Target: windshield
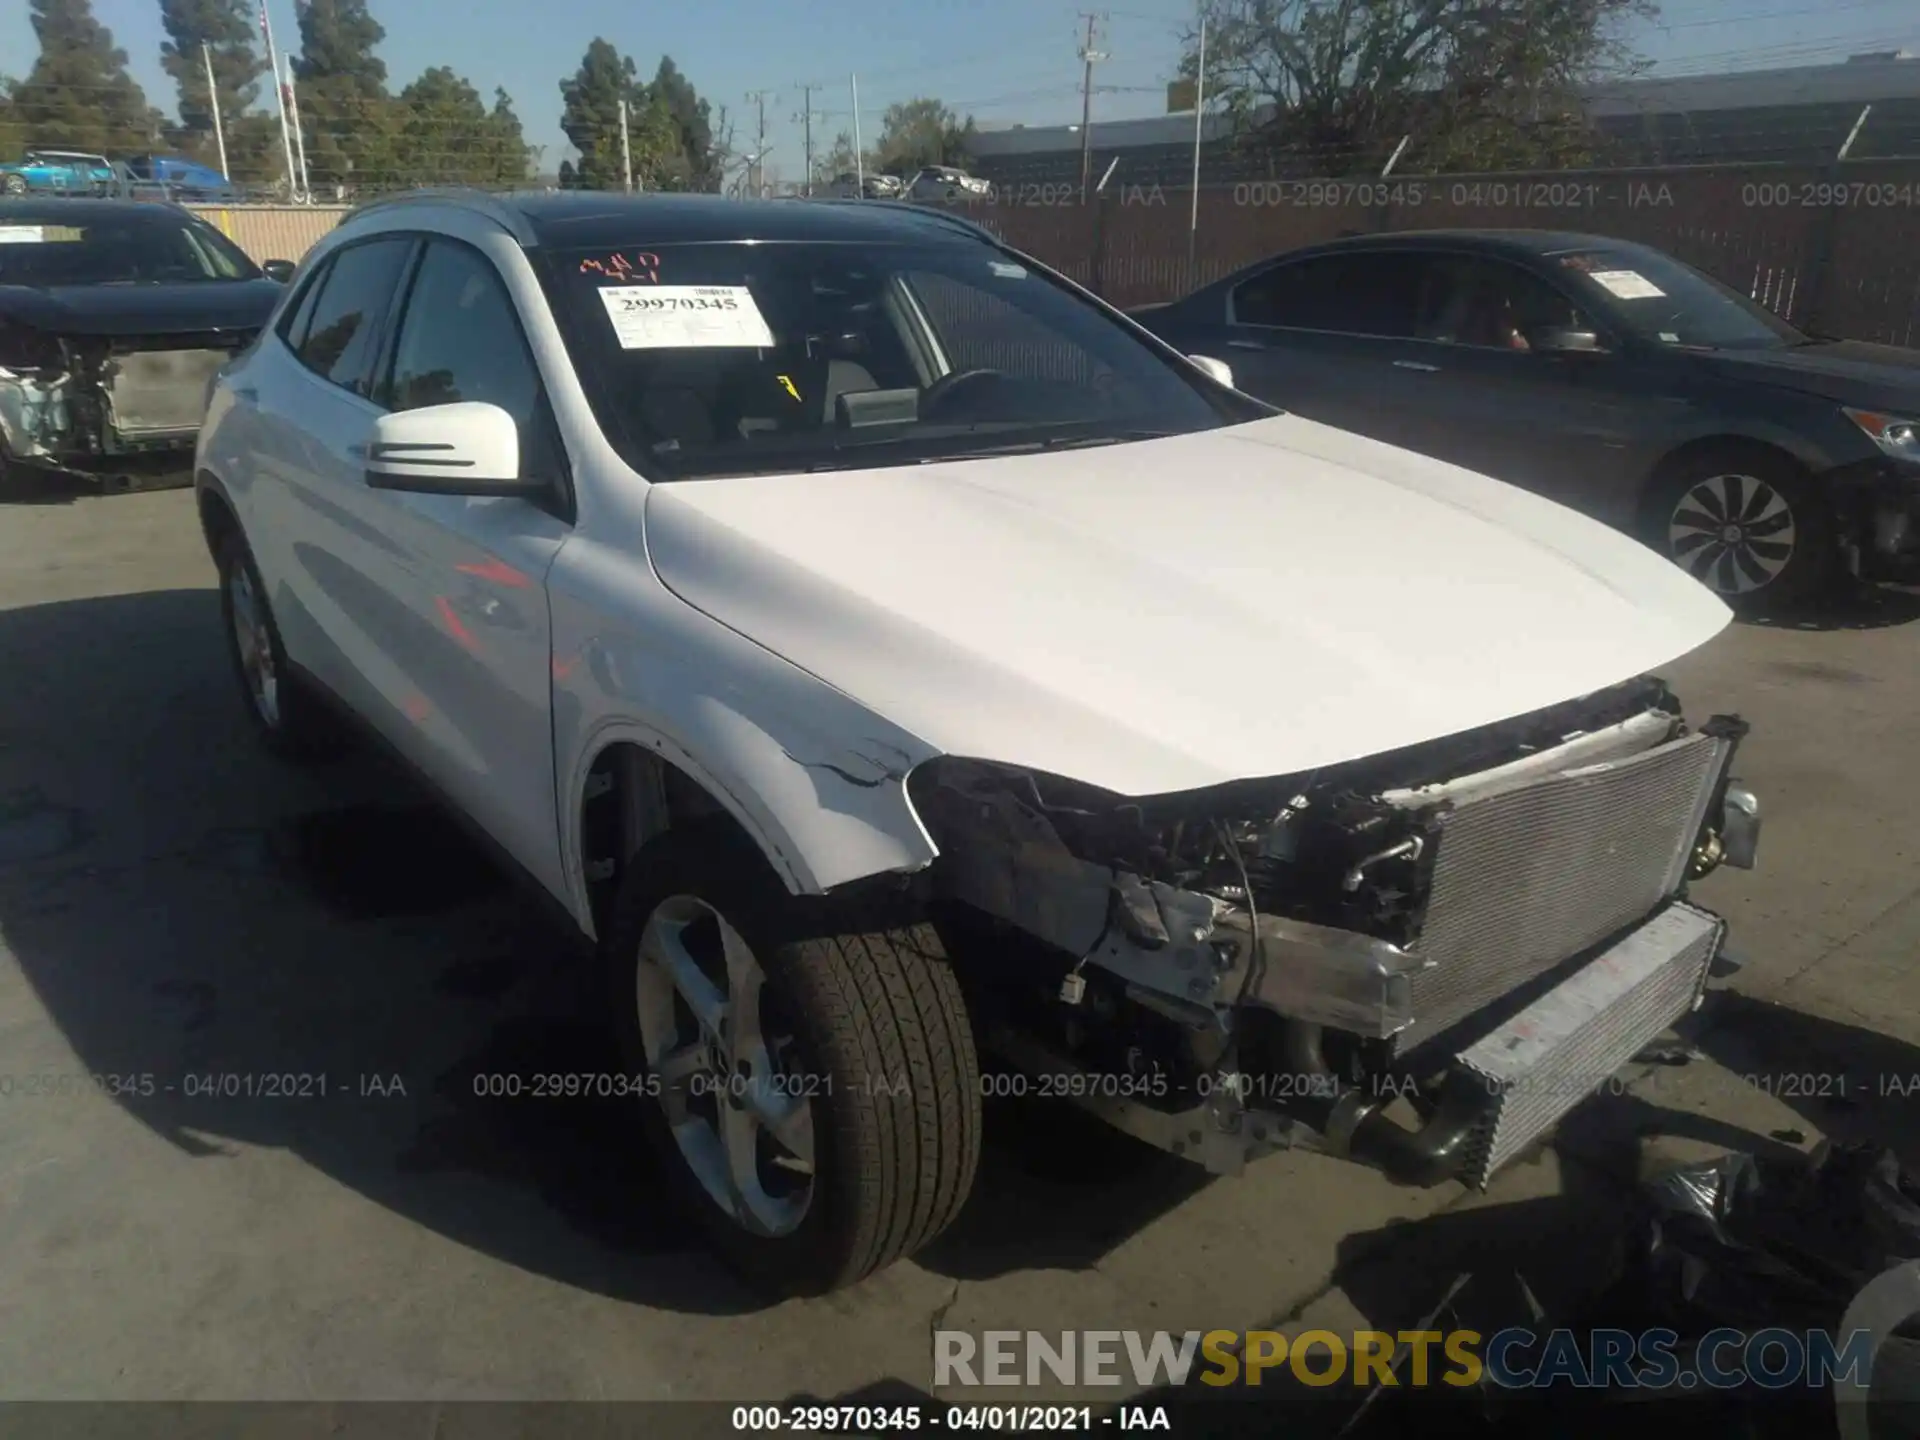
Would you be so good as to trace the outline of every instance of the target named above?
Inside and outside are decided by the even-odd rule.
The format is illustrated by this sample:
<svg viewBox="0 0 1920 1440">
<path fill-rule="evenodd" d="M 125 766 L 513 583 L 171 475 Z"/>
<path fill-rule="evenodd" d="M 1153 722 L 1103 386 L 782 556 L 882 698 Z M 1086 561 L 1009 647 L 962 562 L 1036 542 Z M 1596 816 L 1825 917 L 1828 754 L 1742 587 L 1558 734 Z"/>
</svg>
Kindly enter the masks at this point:
<svg viewBox="0 0 1920 1440">
<path fill-rule="evenodd" d="M 1086 301 L 982 242 L 959 236 L 954 241 L 893 245 L 730 242 L 556 254 L 550 278 L 570 348 L 607 436 L 643 474 L 666 480 L 890 465 L 1120 441 L 1214 428 L 1272 412 L 1198 377 Z"/>
<path fill-rule="evenodd" d="M 0 218 L 0 284 L 43 286 L 146 284 L 258 279 L 259 269 L 224 236 L 195 220 L 143 215 L 79 224 L 51 223 L 35 219 Z"/>
<path fill-rule="evenodd" d="M 1550 257 L 1571 274 L 1580 293 L 1618 327 L 1645 341 L 1672 347 L 1710 349 L 1777 349 L 1803 342 L 1807 337 L 1757 304 L 1678 261 L 1654 251 L 1638 249 L 1565 251 Z"/>
</svg>

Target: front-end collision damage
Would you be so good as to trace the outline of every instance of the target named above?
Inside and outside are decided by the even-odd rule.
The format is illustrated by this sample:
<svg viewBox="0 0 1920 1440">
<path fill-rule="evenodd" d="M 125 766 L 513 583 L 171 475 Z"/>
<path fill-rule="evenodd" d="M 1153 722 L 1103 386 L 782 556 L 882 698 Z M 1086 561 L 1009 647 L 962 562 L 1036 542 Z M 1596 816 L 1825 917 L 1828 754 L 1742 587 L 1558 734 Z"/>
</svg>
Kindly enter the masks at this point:
<svg viewBox="0 0 1920 1440">
<path fill-rule="evenodd" d="M 145 472 L 189 459 L 213 378 L 247 336 L 224 337 L 215 345 L 205 336 L 54 336 L 0 320 L 0 457 L 92 483 L 132 483 Z"/>
<path fill-rule="evenodd" d="M 948 758 L 921 765 L 908 780 L 911 799 L 940 853 L 926 881 L 952 908 L 969 970 L 985 970 L 985 1025 L 1005 1056 L 1124 1129 L 1225 1174 L 1264 1150 L 1293 1144 L 1362 1155 L 1417 1178 L 1485 1179 L 1569 1109 L 1583 1080 L 1597 1085 L 1696 1002 L 1722 938 L 1719 920 L 1685 903 L 1686 883 L 1723 863 L 1753 864 L 1758 804 L 1726 774 L 1745 725 L 1723 717 L 1691 730 L 1662 684 L 1643 680 L 1506 723 L 1333 769 L 1145 799 L 1114 796 L 1006 765 Z"/>
</svg>

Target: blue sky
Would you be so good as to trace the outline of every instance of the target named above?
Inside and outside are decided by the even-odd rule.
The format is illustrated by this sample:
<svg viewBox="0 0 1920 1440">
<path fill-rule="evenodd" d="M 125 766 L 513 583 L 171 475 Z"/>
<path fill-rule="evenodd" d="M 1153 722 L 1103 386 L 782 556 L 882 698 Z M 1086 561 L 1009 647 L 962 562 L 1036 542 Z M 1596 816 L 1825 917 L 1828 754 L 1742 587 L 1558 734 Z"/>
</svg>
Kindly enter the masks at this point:
<svg viewBox="0 0 1920 1440">
<path fill-rule="evenodd" d="M 728 108 L 742 149 L 750 145 L 754 121 L 747 91 L 778 90 L 766 103 L 771 159 L 797 177 L 801 150 L 802 83 L 815 83 L 815 141 L 823 145 L 852 124 L 849 74 L 859 73 L 861 119 L 869 138 L 888 102 L 931 94 L 984 122 L 1058 123 L 1079 118 L 1081 8 L 1102 9 L 1099 0 L 920 0 L 911 6 L 824 0 L 803 4 L 726 0 L 680 7 L 635 5 L 617 0 L 468 0 L 453 14 L 428 0 L 373 0 L 372 9 L 389 34 L 382 50 L 396 89 L 429 65 L 447 64 L 489 95 L 497 84 L 508 89 L 549 170 L 564 152 L 558 85 L 596 34 L 611 40 L 650 73 L 662 53 L 669 54 L 705 97 Z M 1667 0 L 1658 25 L 1635 36 L 1640 51 L 1668 73 L 1817 63 L 1863 49 L 1920 48 L 1920 6 L 1905 0 Z M 1095 120 L 1156 113 L 1178 56 L 1177 36 L 1192 4 L 1126 0 L 1128 9 L 1106 9 L 1099 46 L 1112 56 L 1096 72 Z M 111 29 L 152 101 L 171 111 L 174 93 L 159 64 L 158 0 L 94 0 L 96 15 Z M 37 52 L 24 3 L 0 3 L 0 74 L 21 75 Z M 292 0 L 270 0 L 276 40 L 284 52 L 298 45 Z"/>
</svg>

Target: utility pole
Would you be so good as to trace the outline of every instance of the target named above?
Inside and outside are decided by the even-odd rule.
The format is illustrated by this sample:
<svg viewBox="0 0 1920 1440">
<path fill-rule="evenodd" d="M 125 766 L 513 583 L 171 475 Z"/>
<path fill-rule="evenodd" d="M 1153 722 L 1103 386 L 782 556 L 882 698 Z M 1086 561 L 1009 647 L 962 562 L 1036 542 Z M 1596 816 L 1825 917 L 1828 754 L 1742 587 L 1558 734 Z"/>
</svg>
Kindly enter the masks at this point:
<svg viewBox="0 0 1920 1440">
<path fill-rule="evenodd" d="M 1091 180 L 1091 102 L 1094 64 L 1109 57 L 1094 48 L 1096 23 L 1099 18 L 1095 13 L 1081 12 L 1086 24 L 1085 42 L 1080 54 L 1083 61 L 1083 88 L 1081 194 L 1083 204 L 1087 202 Z"/>
<path fill-rule="evenodd" d="M 223 180 L 231 182 L 223 123 L 210 47 L 203 41 L 202 52 L 209 90 L 209 107 L 214 129 Z"/>
<path fill-rule="evenodd" d="M 811 95 L 814 88 L 819 88 L 811 84 L 799 86 L 803 95 L 803 125 L 805 161 L 803 192 L 807 197 L 811 197 L 813 180 L 813 147 L 811 122 L 813 113 L 811 105 Z"/>
<path fill-rule="evenodd" d="M 864 163 L 861 137 L 859 96 L 856 72 L 850 75 L 852 97 L 854 153 L 856 162 L 856 198 L 865 198 L 864 179 Z"/>
<path fill-rule="evenodd" d="M 623 98 L 620 102 L 619 115 L 619 129 L 623 170 L 623 180 L 624 190 L 628 193 L 633 192 L 633 172 L 630 143 L 629 108 L 627 100 Z"/>
<path fill-rule="evenodd" d="M 1203 9 L 1200 16 L 1196 73 L 1195 107 L 1189 247 L 1189 266 L 1188 285 L 1192 286 L 1192 275 L 1197 253 L 1197 234 L 1205 96 L 1205 73 L 1207 46 L 1207 15 Z"/>
<path fill-rule="evenodd" d="M 760 90 L 748 94 L 746 98 L 756 106 L 757 123 L 756 140 L 750 167 L 751 182 L 754 198 L 761 198 L 764 190 L 763 179 L 763 162 L 766 151 L 766 100 L 772 92 Z"/>
</svg>

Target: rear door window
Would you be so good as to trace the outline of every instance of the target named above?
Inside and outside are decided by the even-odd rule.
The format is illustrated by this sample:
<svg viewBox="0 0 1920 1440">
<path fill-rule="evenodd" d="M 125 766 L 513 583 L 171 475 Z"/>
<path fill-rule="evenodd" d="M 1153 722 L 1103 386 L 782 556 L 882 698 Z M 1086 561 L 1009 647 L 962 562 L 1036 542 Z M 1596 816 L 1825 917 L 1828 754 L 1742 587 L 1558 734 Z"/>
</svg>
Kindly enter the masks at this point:
<svg viewBox="0 0 1920 1440">
<path fill-rule="evenodd" d="M 1381 338 L 1403 339 L 1413 337 L 1427 260 L 1408 251 L 1325 255 L 1281 264 L 1245 281 L 1233 291 L 1233 316 L 1236 323 L 1258 327 L 1296 329 Z"/>
</svg>

